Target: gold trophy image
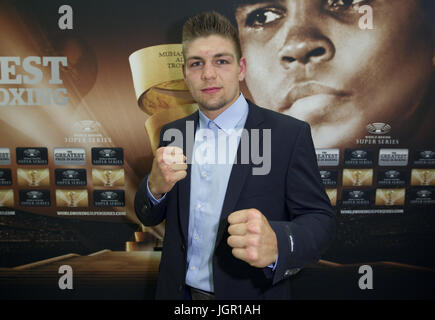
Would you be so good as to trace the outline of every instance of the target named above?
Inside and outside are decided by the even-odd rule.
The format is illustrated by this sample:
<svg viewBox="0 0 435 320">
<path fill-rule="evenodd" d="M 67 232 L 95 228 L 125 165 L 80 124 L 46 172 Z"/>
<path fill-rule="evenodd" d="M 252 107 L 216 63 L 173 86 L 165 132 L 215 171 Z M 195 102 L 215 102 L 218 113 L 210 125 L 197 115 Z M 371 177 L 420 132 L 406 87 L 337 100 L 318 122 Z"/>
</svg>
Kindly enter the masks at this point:
<svg viewBox="0 0 435 320">
<path fill-rule="evenodd" d="M 373 175 L 373 169 L 343 169 L 343 186 L 370 186 L 372 185 Z"/>
<path fill-rule="evenodd" d="M 5 189 L 7 190 L 0 190 L 0 207 L 13 207 L 14 205 L 14 194 L 13 190 L 9 189 Z"/>
<path fill-rule="evenodd" d="M 92 169 L 92 173 L 93 185 L 96 186 L 112 187 L 115 186 L 124 186 L 125 182 L 125 178 L 124 169 Z"/>
<path fill-rule="evenodd" d="M 88 194 L 87 190 L 74 189 L 70 190 L 57 189 L 56 192 L 56 203 L 58 207 L 87 207 L 88 205 Z"/>
<path fill-rule="evenodd" d="M 151 148 L 154 155 L 159 143 L 160 137 L 160 133 L 162 126 L 170 122 L 187 116 L 195 112 L 198 108 L 189 91 L 184 81 L 182 70 L 183 57 L 181 44 L 162 44 L 141 49 L 134 52 L 130 55 L 129 60 L 136 97 L 139 108 L 146 114 L 146 118 L 144 126 L 149 139 Z M 160 244 L 164 233 L 164 222 L 161 225 L 147 228 L 148 231 L 152 230 L 161 235 L 159 238 Z"/>
<path fill-rule="evenodd" d="M 377 189 L 376 192 L 376 200 L 375 205 L 382 206 L 404 205 L 405 197 L 405 189 Z"/>
<path fill-rule="evenodd" d="M 327 188 L 325 190 L 330 200 L 332 206 L 336 206 L 337 196 L 337 189 Z"/>
<path fill-rule="evenodd" d="M 17 180 L 19 186 L 38 187 L 46 187 L 50 185 L 50 177 L 48 168 L 40 169 L 26 169 L 19 168 L 17 171 Z"/>
<path fill-rule="evenodd" d="M 411 174 L 411 185 L 416 186 L 431 186 L 435 185 L 435 169 L 412 169 Z"/>
<path fill-rule="evenodd" d="M 147 114 L 148 118 L 145 122 L 145 128 L 150 140 L 151 147 L 154 154 L 159 144 L 160 132 L 162 126 L 172 121 L 185 117 L 197 110 L 197 106 L 192 98 L 184 81 L 181 67 L 183 62 L 182 48 L 182 44 L 164 44 L 141 49 L 131 54 L 129 58 L 135 92 L 138 104 L 141 110 Z"/>
</svg>

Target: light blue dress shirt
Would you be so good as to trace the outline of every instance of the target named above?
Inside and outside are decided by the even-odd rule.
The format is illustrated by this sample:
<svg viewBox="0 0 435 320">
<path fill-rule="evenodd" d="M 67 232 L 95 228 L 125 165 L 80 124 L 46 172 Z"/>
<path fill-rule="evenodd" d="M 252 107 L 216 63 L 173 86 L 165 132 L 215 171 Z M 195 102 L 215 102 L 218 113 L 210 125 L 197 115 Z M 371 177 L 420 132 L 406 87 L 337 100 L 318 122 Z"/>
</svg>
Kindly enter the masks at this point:
<svg viewBox="0 0 435 320">
<path fill-rule="evenodd" d="M 231 171 L 237 151 L 241 132 L 245 124 L 249 108 L 247 102 L 241 94 L 233 105 L 228 108 L 212 121 L 199 110 L 199 125 L 195 134 L 195 141 L 192 154 L 190 202 L 190 207 L 187 254 L 187 265 L 186 284 L 193 287 L 210 292 L 214 292 L 213 281 L 213 272 L 212 268 L 214 247 L 222 208 Z"/>
<path fill-rule="evenodd" d="M 195 133 L 195 139 L 192 155 L 189 220 L 187 254 L 187 265 L 186 284 L 192 287 L 214 293 L 213 276 L 213 254 L 220 216 L 233 163 L 236 155 L 240 137 L 246 121 L 249 109 L 248 104 L 241 93 L 239 98 L 228 108 L 213 120 L 208 119 L 199 109 L 199 124 Z M 153 204 L 159 203 L 164 197 L 156 200 L 148 190 L 148 196 Z"/>
</svg>

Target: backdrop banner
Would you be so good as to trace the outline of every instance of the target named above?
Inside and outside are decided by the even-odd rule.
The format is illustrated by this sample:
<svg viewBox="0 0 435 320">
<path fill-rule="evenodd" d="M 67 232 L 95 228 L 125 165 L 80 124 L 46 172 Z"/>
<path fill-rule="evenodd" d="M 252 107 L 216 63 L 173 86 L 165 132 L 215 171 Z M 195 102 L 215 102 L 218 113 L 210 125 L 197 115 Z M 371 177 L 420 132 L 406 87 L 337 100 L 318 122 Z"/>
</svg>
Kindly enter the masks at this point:
<svg viewBox="0 0 435 320">
<path fill-rule="evenodd" d="M 163 125 L 191 114 L 198 109 L 184 82 L 182 68 L 181 28 L 187 18 L 202 11 L 214 10 L 223 14 L 237 27 L 247 67 L 246 78 L 241 85 L 244 96 L 260 106 L 306 121 L 310 124 L 322 181 L 337 215 L 337 236 L 322 259 L 294 277 L 294 298 L 310 299 L 351 298 L 435 298 L 435 156 L 434 123 L 435 3 L 430 0 L 373 0 L 351 1 L 309 0 L 233 0 L 213 1 L 183 0 L 73 1 L 67 5 L 62 1 L 1 0 L 0 10 L 0 297 L 6 299 L 93 299 L 116 298 L 153 299 L 165 224 L 145 228 L 136 217 L 133 202 L 139 183 L 149 172 Z M 368 266 L 380 285 L 363 290 L 357 281 L 364 275 L 360 266 Z M 282 147 L 286 147 L 286 137 L 281 137 Z"/>
</svg>

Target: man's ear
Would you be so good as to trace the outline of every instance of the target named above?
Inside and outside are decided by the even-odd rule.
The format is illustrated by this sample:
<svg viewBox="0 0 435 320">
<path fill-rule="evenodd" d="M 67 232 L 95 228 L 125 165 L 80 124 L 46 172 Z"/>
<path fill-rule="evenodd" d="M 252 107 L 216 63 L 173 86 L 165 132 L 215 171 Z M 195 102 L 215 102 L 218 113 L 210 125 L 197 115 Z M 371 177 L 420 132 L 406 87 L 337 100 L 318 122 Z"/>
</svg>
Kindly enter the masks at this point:
<svg viewBox="0 0 435 320">
<path fill-rule="evenodd" d="M 245 77 L 246 73 L 246 59 L 242 56 L 239 61 L 239 66 L 240 70 L 239 75 L 239 81 L 243 81 Z"/>
<path fill-rule="evenodd" d="M 186 79 L 185 70 L 185 65 L 186 64 L 182 63 L 182 70 L 184 79 Z"/>
</svg>

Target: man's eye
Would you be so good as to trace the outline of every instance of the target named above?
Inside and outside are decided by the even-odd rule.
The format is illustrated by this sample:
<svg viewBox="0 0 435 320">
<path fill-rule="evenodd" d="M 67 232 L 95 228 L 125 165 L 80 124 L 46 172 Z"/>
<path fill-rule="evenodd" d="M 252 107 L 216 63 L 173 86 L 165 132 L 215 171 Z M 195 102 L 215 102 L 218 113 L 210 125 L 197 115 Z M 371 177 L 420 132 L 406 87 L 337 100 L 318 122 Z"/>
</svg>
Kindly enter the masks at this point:
<svg viewBox="0 0 435 320">
<path fill-rule="evenodd" d="M 345 10 L 352 6 L 353 8 L 358 9 L 359 6 L 363 4 L 367 3 L 371 0 L 328 0 L 326 1 L 327 3 L 326 4 L 329 10 L 336 11 Z"/>
<path fill-rule="evenodd" d="M 283 11 L 276 8 L 262 8 L 254 11 L 248 14 L 246 21 L 246 25 L 250 27 L 260 27 L 273 22 L 283 17 L 284 16 L 284 12 Z"/>
<path fill-rule="evenodd" d="M 200 62 L 198 61 L 190 63 L 190 67 L 195 67 L 200 66 Z"/>
<path fill-rule="evenodd" d="M 222 59 L 218 59 L 220 60 L 217 60 L 217 64 L 226 64 L 229 62 L 227 61 Z"/>
</svg>

